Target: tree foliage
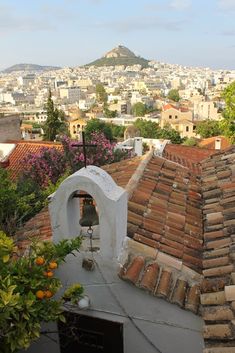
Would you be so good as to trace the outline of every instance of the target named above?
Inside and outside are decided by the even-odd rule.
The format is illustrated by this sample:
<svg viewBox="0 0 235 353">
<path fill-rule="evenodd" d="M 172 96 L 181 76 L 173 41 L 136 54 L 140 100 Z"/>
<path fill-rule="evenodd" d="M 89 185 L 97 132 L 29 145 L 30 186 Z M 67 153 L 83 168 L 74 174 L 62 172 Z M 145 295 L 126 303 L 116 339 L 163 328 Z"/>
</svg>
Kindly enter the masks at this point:
<svg viewBox="0 0 235 353">
<path fill-rule="evenodd" d="M 183 140 L 182 139 L 179 132 L 174 129 L 169 125 L 165 125 L 163 129 L 159 129 L 158 136 L 158 138 L 163 139 L 169 139 L 172 143 L 177 144 L 181 144 Z"/>
<path fill-rule="evenodd" d="M 133 124 L 140 132 L 140 136 L 146 138 L 158 138 L 159 128 L 158 124 L 149 120 L 146 120 L 139 118 Z"/>
<path fill-rule="evenodd" d="M 146 105 L 141 102 L 139 102 L 135 103 L 132 107 L 132 114 L 137 117 L 142 117 L 146 114 L 147 110 Z"/>
<path fill-rule="evenodd" d="M 21 349 L 27 349 L 30 345 L 32 341 L 36 340 L 40 337 L 41 323 L 60 320 L 64 321 L 63 311 L 62 306 L 64 302 L 63 295 L 54 297 L 62 285 L 59 279 L 54 277 L 54 271 L 61 263 L 65 261 L 66 256 L 79 249 L 81 242 L 81 238 L 67 240 L 63 240 L 57 244 L 50 242 L 32 243 L 30 250 L 27 255 L 21 256 L 12 239 L 8 238 L 3 232 L 0 232 L 0 265 L 1 269 L 0 282 L 0 342 L 1 352 L 6 353 L 13 353 L 17 352 Z M 83 291 L 83 287 L 78 283 L 71 288 L 67 290 L 67 299 L 78 300 L 82 297 Z"/>
<path fill-rule="evenodd" d="M 106 106 L 105 105 L 104 112 L 105 117 L 111 119 L 116 117 L 117 115 L 117 110 L 111 111 L 113 110 L 111 110 Z"/>
<path fill-rule="evenodd" d="M 198 142 L 198 140 L 194 137 L 189 137 L 191 138 L 187 138 L 183 143 L 183 145 L 193 147 L 193 146 L 197 146 Z"/>
<path fill-rule="evenodd" d="M 98 83 L 96 86 L 96 90 L 95 88 L 96 94 L 96 99 L 98 103 L 101 103 L 106 104 L 107 102 L 108 96 L 106 91 L 104 87 L 101 83 Z"/>
<path fill-rule="evenodd" d="M 8 172 L 4 169 L 0 167 L 0 230 L 1 230 L 8 234 L 14 235 L 15 231 L 36 214 L 46 205 L 48 196 L 54 192 L 58 184 L 54 184 L 50 181 L 48 182 L 47 187 L 43 187 L 39 184 L 37 175 L 34 171 L 33 166 L 31 166 L 32 173 L 23 173 L 16 182 L 12 181 Z M 62 177 L 60 176 L 57 183 L 61 182 Z M 48 180 L 48 176 L 45 174 L 45 180 Z M 44 186 L 46 181 L 41 181 Z M 60 172 L 64 175 L 64 170 Z"/>
<path fill-rule="evenodd" d="M 22 213 L 19 206 L 19 198 L 16 191 L 16 185 L 11 180 L 7 171 L 0 167 L 0 229 L 8 233 L 11 228 L 15 229 L 15 223 L 17 219 L 21 217 Z"/>
<path fill-rule="evenodd" d="M 111 124 L 108 124 L 104 122 L 99 119 L 92 119 L 87 122 L 87 124 L 84 130 L 87 137 L 88 138 L 90 138 L 92 133 L 96 132 L 100 132 L 104 133 L 105 137 L 110 140 L 114 139 L 113 138 L 113 135 L 111 127 Z"/>
<path fill-rule="evenodd" d="M 123 138 L 125 129 L 127 128 L 124 126 L 113 124 L 111 126 L 113 137 L 114 138 Z"/>
<path fill-rule="evenodd" d="M 171 140 L 172 143 L 178 144 L 182 143 L 182 140 L 180 136 L 179 132 L 170 127 L 170 125 L 166 125 L 163 129 L 160 128 L 158 124 L 149 120 L 145 120 L 140 118 L 135 121 L 133 125 L 140 131 L 140 136 L 146 138 L 163 139 L 167 139 Z"/>
<path fill-rule="evenodd" d="M 219 121 L 211 120 L 208 119 L 197 123 L 195 132 L 203 138 L 209 138 L 207 137 L 217 136 L 221 134 L 221 130 Z"/>
<path fill-rule="evenodd" d="M 172 100 L 176 102 L 178 102 L 180 99 L 179 93 L 177 89 L 171 89 L 169 92 L 167 97 L 171 100 Z"/>
<path fill-rule="evenodd" d="M 231 143 L 235 143 L 235 81 L 228 86 L 227 86 L 223 92 L 222 97 L 224 98 L 226 106 L 224 111 L 223 114 L 224 119 L 222 120 L 220 124 L 221 128 L 223 131 L 224 135 L 230 139 Z"/>
<path fill-rule="evenodd" d="M 54 107 L 54 103 L 51 96 L 51 91 L 49 91 L 48 99 L 47 102 L 46 107 L 47 119 L 43 127 L 44 133 L 44 140 L 53 141 L 55 140 L 58 135 L 64 134 L 68 133 L 67 126 L 65 120 L 65 116 L 63 111 L 58 109 Z"/>
</svg>

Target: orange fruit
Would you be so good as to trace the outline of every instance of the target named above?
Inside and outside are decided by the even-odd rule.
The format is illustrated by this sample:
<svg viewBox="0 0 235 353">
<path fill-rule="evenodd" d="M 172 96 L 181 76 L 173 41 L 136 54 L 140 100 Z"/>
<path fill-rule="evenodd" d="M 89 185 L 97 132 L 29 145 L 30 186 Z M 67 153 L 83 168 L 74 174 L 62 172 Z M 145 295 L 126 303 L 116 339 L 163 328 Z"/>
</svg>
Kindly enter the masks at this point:
<svg viewBox="0 0 235 353">
<path fill-rule="evenodd" d="M 53 261 L 49 263 L 49 268 L 52 269 L 56 269 L 58 266 L 56 262 L 54 261 Z"/>
<path fill-rule="evenodd" d="M 37 257 L 35 261 L 36 264 L 38 265 L 42 265 L 46 262 L 45 261 L 43 257 Z"/>
<path fill-rule="evenodd" d="M 45 292 L 44 290 L 44 294 L 45 298 L 49 298 L 48 299 L 52 297 L 53 295 L 53 294 L 50 290 L 46 290 Z"/>
<path fill-rule="evenodd" d="M 45 273 L 43 274 L 47 277 L 52 277 L 53 276 L 53 272 L 52 271 L 43 272 Z"/>
<path fill-rule="evenodd" d="M 45 295 L 43 291 L 42 290 L 38 290 L 36 293 L 36 297 L 39 299 L 43 299 Z"/>
</svg>

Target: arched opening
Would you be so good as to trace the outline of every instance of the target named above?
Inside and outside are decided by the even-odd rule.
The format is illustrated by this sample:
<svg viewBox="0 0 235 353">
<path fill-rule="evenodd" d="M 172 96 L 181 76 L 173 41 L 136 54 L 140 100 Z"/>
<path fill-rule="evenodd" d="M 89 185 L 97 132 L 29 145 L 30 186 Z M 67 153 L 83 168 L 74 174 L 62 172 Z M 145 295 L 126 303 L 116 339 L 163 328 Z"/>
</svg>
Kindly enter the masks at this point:
<svg viewBox="0 0 235 353">
<path fill-rule="evenodd" d="M 127 194 L 125 190 L 118 186 L 116 184 L 108 173 L 98 167 L 92 166 L 88 166 L 87 168 L 83 168 L 66 179 L 60 186 L 53 196 L 49 205 L 53 235 L 53 241 L 57 242 L 65 238 L 73 238 L 81 234 L 81 226 L 79 223 L 81 216 L 81 197 L 74 197 L 77 193 L 84 192 L 93 198 L 99 214 L 99 231 L 100 253 L 104 256 L 110 258 L 117 257 L 120 252 L 123 240 L 126 235 L 127 223 Z"/>
<path fill-rule="evenodd" d="M 90 251 L 95 252 L 100 250 L 100 227 L 99 212 L 98 207 L 96 202 L 90 194 L 83 190 L 76 190 L 70 197 L 68 201 L 68 208 L 75 211 L 73 216 L 77 218 L 75 222 L 79 224 L 81 228 L 79 235 L 83 237 L 82 248 L 80 248 L 84 251 Z M 71 223 L 71 227 L 75 227 L 73 223 Z"/>
</svg>

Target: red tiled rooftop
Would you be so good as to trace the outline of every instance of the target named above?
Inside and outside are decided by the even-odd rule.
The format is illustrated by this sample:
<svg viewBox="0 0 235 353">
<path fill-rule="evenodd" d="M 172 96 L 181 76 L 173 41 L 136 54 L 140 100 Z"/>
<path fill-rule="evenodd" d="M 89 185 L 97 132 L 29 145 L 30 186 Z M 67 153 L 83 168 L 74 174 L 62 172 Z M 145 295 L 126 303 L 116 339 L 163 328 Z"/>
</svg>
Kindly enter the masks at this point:
<svg viewBox="0 0 235 353">
<path fill-rule="evenodd" d="M 168 103 L 169 104 L 164 105 L 162 108 L 163 111 L 165 111 L 169 109 L 173 109 L 171 108 L 175 109 L 179 109 L 177 108 L 173 105 Z"/>
<path fill-rule="evenodd" d="M 202 248 L 202 222 L 200 181 L 196 176 L 191 174 L 189 170 L 175 163 L 159 157 L 153 157 L 145 168 L 143 175 L 129 202 L 128 209 L 128 236 L 139 242 L 159 250 L 162 252 L 180 259 L 185 265 L 199 272 L 202 266 L 201 256 Z"/>
<path fill-rule="evenodd" d="M 214 136 L 216 137 L 211 137 L 204 139 L 199 142 L 198 146 L 204 148 L 215 150 L 215 142 L 218 138 L 219 139 L 221 140 L 221 150 L 223 150 L 230 147 L 231 145 L 231 144 L 227 138 L 223 136 Z"/>
<path fill-rule="evenodd" d="M 195 313 L 197 313 L 199 306 L 199 288 L 198 284 L 192 283 L 185 278 L 182 278 L 182 274 L 176 271 L 172 271 L 169 267 L 165 267 L 157 263 L 157 260 L 148 259 L 140 255 L 136 256 L 132 255 L 127 262 L 121 269 L 119 276 L 124 279 L 158 297 L 163 298 L 174 304 L 176 304 Z"/>
<path fill-rule="evenodd" d="M 193 147 L 175 144 L 167 144 L 162 155 L 166 158 L 183 166 L 188 168 L 193 172 L 199 174 L 201 173 L 201 169 L 199 164 L 202 160 L 207 158 L 216 152 L 213 150 L 208 149 L 204 149 L 197 147 Z"/>
<path fill-rule="evenodd" d="M 8 165 L 6 169 L 10 172 L 10 174 L 13 179 L 24 169 L 24 165 L 22 162 L 25 157 L 30 153 L 39 153 L 42 148 L 54 148 L 58 149 L 62 151 L 63 149 L 62 145 L 58 143 L 42 141 L 37 141 L 33 142 L 29 141 L 9 141 L 9 143 L 14 143 L 17 145 L 16 146 L 10 155 L 8 159 Z"/>
<path fill-rule="evenodd" d="M 166 111 L 170 109 L 175 109 L 182 112 L 187 112 L 189 111 L 188 108 L 184 107 L 180 106 L 182 107 L 177 107 L 172 104 L 168 103 L 169 104 L 165 104 L 162 108 L 163 111 Z"/>
</svg>

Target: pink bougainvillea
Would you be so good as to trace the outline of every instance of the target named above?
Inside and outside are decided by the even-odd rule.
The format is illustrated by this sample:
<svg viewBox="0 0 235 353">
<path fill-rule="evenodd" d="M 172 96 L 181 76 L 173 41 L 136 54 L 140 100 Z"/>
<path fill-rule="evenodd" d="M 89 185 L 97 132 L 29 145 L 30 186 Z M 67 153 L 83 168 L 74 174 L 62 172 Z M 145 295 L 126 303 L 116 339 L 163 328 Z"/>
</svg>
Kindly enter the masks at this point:
<svg viewBox="0 0 235 353">
<path fill-rule="evenodd" d="M 78 170 L 84 166 L 84 155 L 82 146 L 82 142 L 79 142 L 72 140 L 66 136 L 64 136 L 61 141 L 63 146 L 64 151 L 62 152 L 55 148 L 42 148 L 39 153 L 35 154 L 32 153 L 27 155 L 23 162 L 25 166 L 24 176 L 31 178 L 36 183 L 43 188 L 47 187 L 51 183 L 55 184 L 60 177 L 67 171 L 74 172 Z M 129 156 L 124 152 L 115 153 L 115 144 L 110 142 L 103 133 L 97 132 L 91 133 L 91 139 L 86 143 L 93 146 L 86 146 L 86 157 L 87 165 L 93 165 L 100 166 L 112 163 L 121 159 L 127 158 Z"/>
<path fill-rule="evenodd" d="M 111 163 L 115 161 L 115 153 L 114 149 L 115 145 L 108 140 L 103 133 L 97 132 L 91 133 L 91 139 L 86 144 L 93 145 L 92 147 L 88 146 L 86 147 L 87 161 L 87 165 L 93 165 L 100 166 Z M 75 171 L 79 169 L 84 166 L 84 157 L 83 150 L 81 142 L 73 143 L 75 142 L 66 137 L 62 138 L 62 142 L 67 160 L 72 171 Z"/>
<path fill-rule="evenodd" d="M 24 165 L 24 170 L 23 174 L 24 176 L 32 179 L 37 184 L 42 187 L 47 187 L 50 182 L 54 184 L 63 173 L 65 172 L 67 165 L 63 152 L 55 148 L 50 148 L 42 147 L 39 153 L 29 153 L 23 161 Z"/>
</svg>

